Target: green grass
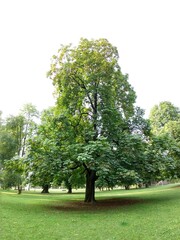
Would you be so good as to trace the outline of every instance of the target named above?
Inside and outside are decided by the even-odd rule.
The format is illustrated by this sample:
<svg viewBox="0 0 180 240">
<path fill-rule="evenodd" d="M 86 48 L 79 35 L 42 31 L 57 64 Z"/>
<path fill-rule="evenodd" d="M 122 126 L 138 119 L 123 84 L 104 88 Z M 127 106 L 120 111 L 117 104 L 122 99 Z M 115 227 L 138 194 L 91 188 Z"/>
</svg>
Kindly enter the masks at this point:
<svg viewBox="0 0 180 240">
<path fill-rule="evenodd" d="M 63 193 L 52 193 L 48 195 L 43 195 L 39 193 L 29 192 L 24 192 L 20 195 L 10 191 L 1 191 L 0 200 L 0 240 L 55 240 L 77 240 L 81 239 L 94 240 L 148 240 L 152 239 L 157 240 L 166 239 L 171 240 L 180 240 L 180 188 L 170 185 L 152 188 L 137 190 L 118 190 L 97 192 L 96 197 L 99 202 L 95 205 L 88 205 L 83 203 L 84 193 L 78 193 L 70 195 Z"/>
</svg>

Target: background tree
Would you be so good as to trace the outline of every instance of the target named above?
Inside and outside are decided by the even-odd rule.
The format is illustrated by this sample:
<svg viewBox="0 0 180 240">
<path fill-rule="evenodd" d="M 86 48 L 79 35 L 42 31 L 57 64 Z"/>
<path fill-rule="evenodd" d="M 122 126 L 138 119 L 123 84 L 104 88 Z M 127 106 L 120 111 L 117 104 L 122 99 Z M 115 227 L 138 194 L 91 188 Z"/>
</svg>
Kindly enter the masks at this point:
<svg viewBox="0 0 180 240">
<path fill-rule="evenodd" d="M 179 108 L 175 107 L 171 102 L 165 101 L 164 102 L 160 102 L 160 104 L 153 107 L 150 112 L 150 116 L 149 118 L 151 123 L 152 131 L 155 134 L 159 134 L 163 129 L 168 122 L 173 121 L 178 121 L 180 118 L 180 112 Z"/>
<path fill-rule="evenodd" d="M 33 136 L 29 142 L 29 152 L 27 160 L 27 171 L 31 172 L 30 182 L 36 186 L 42 186 L 43 190 L 42 193 L 48 193 L 51 185 L 59 186 L 63 183 L 68 190 L 68 194 L 72 192 L 72 187 L 78 187 L 84 185 L 84 179 L 82 175 L 82 169 L 78 169 L 70 164 L 67 166 L 64 159 L 68 162 L 69 158 L 73 156 L 73 152 L 69 151 L 68 147 L 69 145 L 69 141 L 67 137 L 68 133 L 70 135 L 70 130 L 69 133 L 67 125 L 63 130 L 60 120 L 55 117 L 53 108 L 49 108 L 42 113 L 41 119 L 41 123 L 37 129 L 37 133 Z M 61 121 L 63 121 L 63 117 L 60 117 Z M 63 122 L 67 123 L 66 120 Z"/>
<path fill-rule="evenodd" d="M 5 164 L 5 170 L 3 173 L 4 177 L 3 186 L 5 188 L 17 187 L 18 191 L 18 194 L 21 194 L 22 189 L 22 185 L 24 178 L 23 179 L 24 173 L 24 166 L 23 159 L 18 157 L 19 156 L 16 156 L 11 159 L 6 161 Z"/>
<path fill-rule="evenodd" d="M 155 135 L 156 139 L 161 139 L 161 144 L 163 141 L 164 150 L 162 153 L 164 157 L 166 157 L 167 163 L 166 161 L 166 166 L 164 172 L 166 172 L 165 176 L 169 178 L 178 177 L 179 177 L 180 155 L 180 112 L 179 108 L 174 106 L 172 103 L 168 102 L 162 102 L 158 105 L 155 105 L 152 109 L 150 115 L 150 120 L 152 128 L 152 133 Z M 161 146 L 156 145 L 161 149 L 162 143 Z M 157 152 L 159 152 L 158 150 L 157 148 Z"/>
<path fill-rule="evenodd" d="M 30 171 L 31 175 L 29 181 L 35 186 L 42 186 L 42 193 L 49 193 L 49 189 L 54 181 L 55 185 L 60 185 L 63 180 L 62 174 L 60 174 L 61 160 L 61 156 L 59 144 L 58 134 L 56 138 L 56 134 L 57 130 L 54 127 L 54 122 L 53 107 L 43 111 L 41 118 L 41 124 L 38 125 L 36 133 L 30 138 L 28 148 L 28 156 L 26 160 L 26 169 L 27 175 Z"/>
<path fill-rule="evenodd" d="M 24 118 L 23 134 L 21 142 L 21 150 L 20 155 L 23 157 L 25 155 L 26 151 L 26 143 L 29 137 L 30 138 L 32 136 L 35 130 L 37 123 L 36 125 L 36 121 L 39 117 L 39 113 L 35 106 L 30 103 L 27 104 L 26 103 L 20 111 L 20 113 Z"/>
<path fill-rule="evenodd" d="M 4 166 L 5 160 L 11 159 L 15 154 L 17 149 L 16 141 L 15 140 L 11 133 L 7 132 L 5 126 L 3 126 L 0 130 L 0 168 L 3 168 Z"/>
<path fill-rule="evenodd" d="M 37 117 L 37 111 L 35 107 L 31 104 L 27 104 L 25 105 L 24 105 L 23 109 L 19 115 L 15 116 L 10 116 L 5 119 L 0 127 L 0 155 L 1 167 L 3 168 L 2 175 L 7 177 L 6 178 L 7 180 L 9 175 L 11 179 L 11 184 L 13 184 L 12 178 L 13 180 L 23 178 L 23 174 L 24 166 L 22 169 L 22 159 L 25 155 L 25 151 L 27 143 L 27 139 L 33 134 L 33 130 L 35 126 L 34 117 Z M 20 189 L 20 183 L 17 188 Z M 14 186 L 16 185 L 17 181 L 15 181 Z M 11 176 L 14 174 L 14 177 Z M 22 184 L 22 179 L 21 182 Z"/>
<path fill-rule="evenodd" d="M 3 122 L 2 113 L 3 113 L 0 109 L 0 128 L 2 126 Z"/>
<path fill-rule="evenodd" d="M 6 119 L 6 132 L 10 134 L 13 138 L 15 143 L 16 148 L 15 153 L 16 154 L 19 156 L 20 156 L 22 147 L 22 143 L 24 127 L 25 118 L 21 115 L 16 115 L 18 116 L 11 116 Z"/>
</svg>

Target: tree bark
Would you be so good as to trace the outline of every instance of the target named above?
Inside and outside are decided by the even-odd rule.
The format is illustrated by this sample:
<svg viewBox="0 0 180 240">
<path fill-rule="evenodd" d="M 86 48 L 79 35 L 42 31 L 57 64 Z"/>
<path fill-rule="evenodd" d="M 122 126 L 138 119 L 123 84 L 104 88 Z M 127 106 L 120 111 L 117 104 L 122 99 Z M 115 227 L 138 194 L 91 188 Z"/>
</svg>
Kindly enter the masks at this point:
<svg viewBox="0 0 180 240">
<path fill-rule="evenodd" d="M 97 171 L 88 169 L 86 175 L 86 186 L 85 199 L 84 201 L 88 203 L 94 203 L 96 202 L 95 197 L 95 182 L 97 179 L 96 172 Z"/>
<path fill-rule="evenodd" d="M 71 194 L 72 192 L 72 186 L 70 184 L 68 187 L 68 192 L 66 193 Z"/>
<path fill-rule="evenodd" d="M 49 193 L 49 191 L 50 185 L 46 184 L 42 186 L 43 189 L 41 193 Z"/>
<path fill-rule="evenodd" d="M 18 194 L 21 194 L 22 190 L 22 186 L 20 185 L 18 185 Z"/>
<path fill-rule="evenodd" d="M 71 173 L 68 177 L 67 175 L 67 178 L 64 179 L 65 185 L 66 189 L 67 187 L 68 192 L 66 193 L 71 194 L 72 192 L 72 185 L 69 179 L 70 179 L 71 175 Z"/>
<path fill-rule="evenodd" d="M 129 185 L 125 185 L 125 190 L 129 190 L 130 188 L 130 186 Z"/>
</svg>

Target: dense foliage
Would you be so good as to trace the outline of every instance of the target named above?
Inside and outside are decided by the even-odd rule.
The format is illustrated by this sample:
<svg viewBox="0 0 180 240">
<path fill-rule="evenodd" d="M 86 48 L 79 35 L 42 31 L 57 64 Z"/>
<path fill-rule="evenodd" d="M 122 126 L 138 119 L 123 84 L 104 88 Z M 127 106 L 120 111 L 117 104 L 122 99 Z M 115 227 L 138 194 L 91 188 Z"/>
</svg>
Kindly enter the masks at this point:
<svg viewBox="0 0 180 240">
<path fill-rule="evenodd" d="M 21 191 L 23 179 L 25 179 L 25 173 L 24 158 L 26 153 L 27 143 L 28 139 L 33 135 L 36 124 L 35 125 L 34 118 L 38 116 L 38 112 L 35 107 L 31 104 L 26 104 L 17 116 L 8 116 L 5 120 L 1 122 L 0 129 L 0 155 L 1 177 L 1 183 L 3 188 L 12 187 L 17 187 L 20 194 Z"/>
</svg>

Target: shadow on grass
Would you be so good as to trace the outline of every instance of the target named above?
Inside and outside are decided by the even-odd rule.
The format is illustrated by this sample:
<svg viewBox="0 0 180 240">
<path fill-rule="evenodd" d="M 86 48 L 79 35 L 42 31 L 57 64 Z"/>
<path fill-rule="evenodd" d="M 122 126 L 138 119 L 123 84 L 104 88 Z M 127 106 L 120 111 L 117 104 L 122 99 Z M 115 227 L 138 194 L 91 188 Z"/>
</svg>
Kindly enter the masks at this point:
<svg viewBox="0 0 180 240">
<path fill-rule="evenodd" d="M 145 204 L 156 205 L 162 204 L 170 202 L 179 201 L 179 196 L 180 192 L 179 191 L 173 192 L 175 191 L 165 191 L 164 194 L 161 190 L 158 192 L 151 192 L 150 191 L 148 195 L 140 196 L 131 196 L 125 197 L 125 196 L 102 199 L 98 199 L 94 204 L 88 203 L 86 203 L 81 200 L 72 200 L 61 203 L 56 202 L 55 204 L 51 205 L 46 205 L 46 210 L 47 208 L 53 211 L 62 211 L 66 212 L 71 211 L 81 212 L 85 211 L 88 212 L 93 211 L 91 212 L 100 211 L 104 211 L 115 210 L 121 208 L 127 208 L 131 206 L 141 205 Z M 180 189 L 180 185 L 175 187 Z M 168 190 L 173 190 L 173 188 L 172 188 Z"/>
<path fill-rule="evenodd" d="M 98 200 L 97 202 L 93 203 L 86 203 L 82 201 L 69 201 L 67 202 L 63 205 L 51 205 L 45 206 L 49 209 L 55 211 L 80 211 L 78 212 L 87 211 L 99 211 L 104 210 L 102 211 L 110 210 L 122 207 L 126 207 L 131 206 L 133 205 L 147 202 L 148 201 L 137 199 L 132 199 L 126 198 L 128 199 L 122 198 L 124 199 L 116 198 L 111 198 L 113 199 L 108 199 Z"/>
</svg>

